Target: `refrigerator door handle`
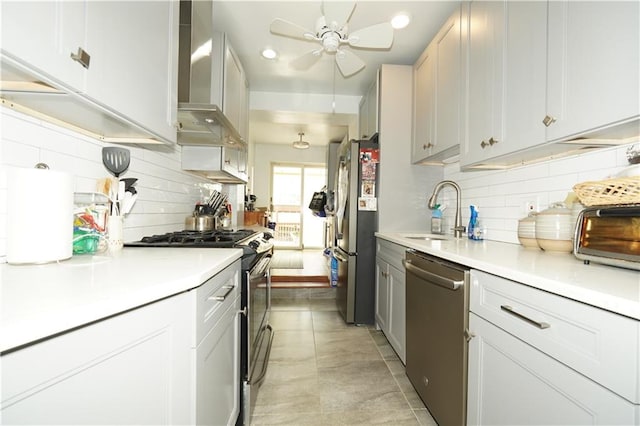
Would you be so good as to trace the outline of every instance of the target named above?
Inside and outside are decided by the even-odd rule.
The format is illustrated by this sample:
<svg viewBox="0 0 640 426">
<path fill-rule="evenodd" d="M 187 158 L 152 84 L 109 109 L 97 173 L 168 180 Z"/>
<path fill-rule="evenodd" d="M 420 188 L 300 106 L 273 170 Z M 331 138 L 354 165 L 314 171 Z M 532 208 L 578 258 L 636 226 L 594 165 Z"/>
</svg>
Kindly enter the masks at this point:
<svg viewBox="0 0 640 426">
<path fill-rule="evenodd" d="M 344 262 L 348 261 L 348 257 L 351 256 L 355 256 L 358 254 L 355 252 L 348 252 L 339 247 L 335 247 L 334 254 L 338 260 Z"/>
</svg>

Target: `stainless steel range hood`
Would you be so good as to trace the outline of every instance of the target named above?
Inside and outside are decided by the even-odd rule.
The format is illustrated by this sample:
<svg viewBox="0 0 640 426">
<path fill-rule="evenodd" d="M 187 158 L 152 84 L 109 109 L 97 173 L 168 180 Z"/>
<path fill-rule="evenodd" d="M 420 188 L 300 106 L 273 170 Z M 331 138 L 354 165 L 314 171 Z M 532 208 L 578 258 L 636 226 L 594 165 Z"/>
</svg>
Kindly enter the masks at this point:
<svg viewBox="0 0 640 426">
<path fill-rule="evenodd" d="M 179 59 L 178 88 L 178 128 L 177 143 L 183 145 L 217 145 L 236 146 L 246 144 L 238 130 L 223 111 L 225 90 L 224 84 L 225 35 L 213 30 L 213 1 L 202 1 L 180 0 L 180 10 Z"/>
</svg>

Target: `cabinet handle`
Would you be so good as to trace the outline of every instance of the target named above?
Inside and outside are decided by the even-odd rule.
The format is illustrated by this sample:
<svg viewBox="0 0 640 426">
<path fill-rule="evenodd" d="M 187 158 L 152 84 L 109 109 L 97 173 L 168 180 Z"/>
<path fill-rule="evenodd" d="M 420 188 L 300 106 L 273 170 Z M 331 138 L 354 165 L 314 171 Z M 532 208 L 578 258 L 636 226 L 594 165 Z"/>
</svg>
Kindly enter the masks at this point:
<svg viewBox="0 0 640 426">
<path fill-rule="evenodd" d="M 546 115 L 544 119 L 542 121 L 545 126 L 548 127 L 557 120 L 553 117 L 549 115 Z"/>
<path fill-rule="evenodd" d="M 78 47 L 78 49 L 77 53 L 71 53 L 70 56 L 73 60 L 81 64 L 84 68 L 88 69 L 90 64 L 90 55 L 84 50 L 80 47 Z"/>
<path fill-rule="evenodd" d="M 231 160 L 228 159 L 223 162 L 228 165 L 232 164 L 231 163 Z"/>
<path fill-rule="evenodd" d="M 484 141 L 481 141 L 480 145 L 482 149 L 483 149 L 488 146 L 489 146 L 489 142 L 488 144 L 487 142 L 483 140 Z"/>
<path fill-rule="evenodd" d="M 494 144 L 498 143 L 498 140 L 495 140 L 492 136 L 489 140 L 489 145 L 493 146 Z"/>
<path fill-rule="evenodd" d="M 424 150 L 432 148 L 434 146 L 433 144 L 429 142 L 429 143 L 423 145 L 423 148 Z"/>
<path fill-rule="evenodd" d="M 224 291 L 225 292 L 221 295 L 219 294 L 211 296 L 208 297 L 208 300 L 219 301 L 224 301 L 229 294 L 234 290 L 235 286 L 227 285 L 221 287 Z"/>
<path fill-rule="evenodd" d="M 535 326 L 540 329 L 545 329 L 550 327 L 550 324 L 546 322 L 541 322 L 533 320 L 518 312 L 514 310 L 514 308 L 508 305 L 501 305 L 501 309 L 506 312 L 530 324 Z"/>
<path fill-rule="evenodd" d="M 468 330 L 470 329 L 465 329 L 464 331 L 464 335 L 467 342 L 468 342 L 475 337 L 476 337 L 476 334 L 470 331 Z"/>
</svg>

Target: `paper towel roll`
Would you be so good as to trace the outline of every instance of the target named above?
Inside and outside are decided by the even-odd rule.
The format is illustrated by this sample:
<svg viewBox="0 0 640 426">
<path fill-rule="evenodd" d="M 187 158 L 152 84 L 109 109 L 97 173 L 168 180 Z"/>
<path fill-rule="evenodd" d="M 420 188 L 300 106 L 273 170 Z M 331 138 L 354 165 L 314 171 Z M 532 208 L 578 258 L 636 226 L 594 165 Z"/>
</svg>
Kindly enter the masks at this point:
<svg viewBox="0 0 640 426">
<path fill-rule="evenodd" d="M 73 179 L 71 174 L 45 169 L 8 168 L 7 188 L 7 262 L 14 264 L 43 263 L 67 259 L 72 257 L 73 223 Z"/>
</svg>

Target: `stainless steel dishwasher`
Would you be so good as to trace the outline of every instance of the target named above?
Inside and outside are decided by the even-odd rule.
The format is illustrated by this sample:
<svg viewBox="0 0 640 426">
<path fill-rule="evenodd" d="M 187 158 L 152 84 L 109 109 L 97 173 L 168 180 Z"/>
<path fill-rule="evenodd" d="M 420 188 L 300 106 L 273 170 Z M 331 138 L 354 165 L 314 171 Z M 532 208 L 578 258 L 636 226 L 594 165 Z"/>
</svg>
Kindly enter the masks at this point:
<svg viewBox="0 0 640 426">
<path fill-rule="evenodd" d="M 406 270 L 406 374 L 433 417 L 440 426 L 449 425 L 459 426 L 466 424 L 466 403 L 467 381 L 469 274 L 468 268 L 413 250 L 408 250 L 404 263 Z"/>
</svg>

